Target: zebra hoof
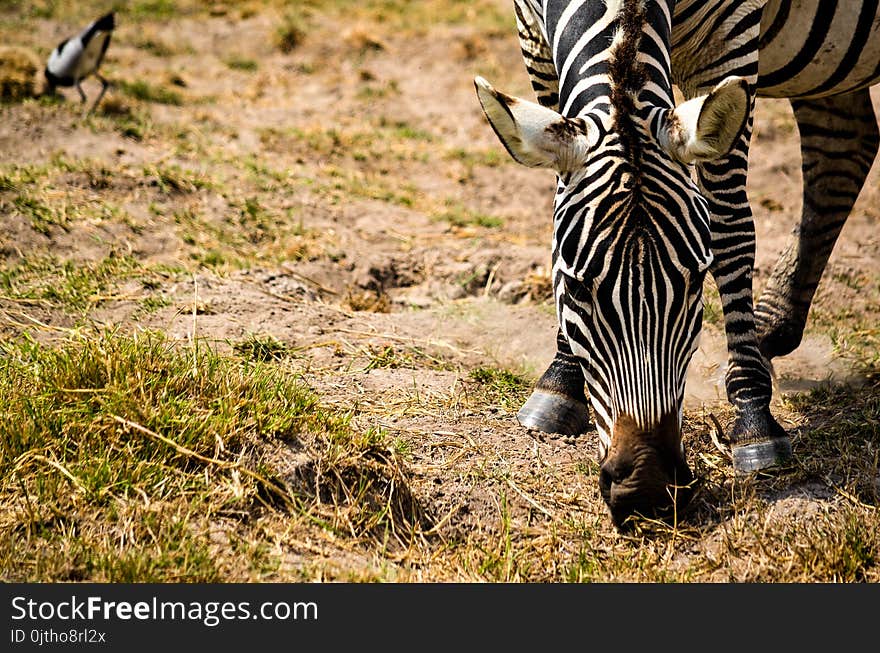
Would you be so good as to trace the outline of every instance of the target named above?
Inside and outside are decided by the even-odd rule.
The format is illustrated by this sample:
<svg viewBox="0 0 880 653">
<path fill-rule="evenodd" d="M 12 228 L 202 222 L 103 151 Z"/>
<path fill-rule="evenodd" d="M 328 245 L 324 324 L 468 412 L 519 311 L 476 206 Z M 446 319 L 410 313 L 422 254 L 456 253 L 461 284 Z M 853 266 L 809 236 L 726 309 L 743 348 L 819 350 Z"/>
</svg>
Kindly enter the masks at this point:
<svg viewBox="0 0 880 653">
<path fill-rule="evenodd" d="M 735 473 L 744 475 L 749 473 L 783 465 L 790 461 L 792 457 L 792 451 L 790 439 L 785 435 L 784 437 L 775 437 L 766 441 L 741 445 L 734 445 L 732 448 L 733 466 Z"/>
<path fill-rule="evenodd" d="M 578 435 L 587 431 L 590 425 L 588 418 L 588 408 L 584 403 L 568 398 L 563 395 L 539 390 L 535 390 L 517 414 L 517 420 L 524 427 L 539 430 L 548 433 L 557 433 L 567 435 Z"/>
</svg>

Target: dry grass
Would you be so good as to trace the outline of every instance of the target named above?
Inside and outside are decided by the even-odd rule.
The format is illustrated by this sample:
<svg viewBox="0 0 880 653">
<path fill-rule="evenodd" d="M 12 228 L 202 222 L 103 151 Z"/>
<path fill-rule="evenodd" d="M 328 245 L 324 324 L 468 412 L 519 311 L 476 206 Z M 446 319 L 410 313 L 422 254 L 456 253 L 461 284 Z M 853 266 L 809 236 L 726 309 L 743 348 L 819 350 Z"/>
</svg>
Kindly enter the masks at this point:
<svg viewBox="0 0 880 653">
<path fill-rule="evenodd" d="M 229 579 L 214 559 L 217 528 L 227 534 L 232 547 L 248 544 L 237 556 L 235 576 L 251 578 L 269 573 L 279 561 L 249 554 L 267 544 L 258 542 L 262 520 L 283 513 L 306 534 L 317 525 L 320 531 L 392 548 L 407 547 L 414 534 L 431 528 L 430 518 L 409 490 L 406 470 L 378 432 L 355 433 L 348 426 L 349 416 L 322 408 L 297 377 L 248 357 L 242 360 L 220 356 L 205 343 L 181 347 L 157 334 L 122 335 L 90 333 L 50 348 L 25 340 L 5 346 L 0 361 L 0 385 L 5 399 L 0 426 L 0 485 L 3 549 L 0 575 L 6 580 L 160 580 L 212 581 Z"/>
<path fill-rule="evenodd" d="M 274 42 L 277 48 L 284 54 L 289 54 L 300 45 L 306 37 L 308 29 L 300 13 L 289 12 L 285 14 L 275 32 L 274 37 Z"/>
<path fill-rule="evenodd" d="M 42 63 L 34 52 L 27 48 L 14 46 L 0 47 L 0 102 L 19 102 L 25 99 L 34 97 L 42 91 L 41 77 L 42 69 Z"/>
<path fill-rule="evenodd" d="M 514 325 L 491 343 L 494 321 L 512 320 L 517 307 L 542 316 L 553 312 L 545 224 L 525 197 L 552 190 L 512 164 L 454 82 L 513 58 L 493 72 L 523 84 L 511 10 L 501 2 L 307 1 L 301 16 L 281 23 L 287 2 L 150 2 L 130 2 L 106 67 L 116 84 L 90 119 L 82 121 L 75 103 L 26 102 L 3 109 L 28 146 L 27 156 L 10 150 L 0 168 L 0 202 L 9 236 L 0 242 L 0 394 L 0 576 L 3 580 L 157 582 L 334 580 L 456 582 L 880 582 L 878 313 L 878 280 L 836 270 L 827 292 L 851 291 L 858 301 L 843 312 L 832 302 L 819 306 L 810 332 L 830 336 L 862 384 L 829 384 L 789 397 L 779 409 L 794 435 L 795 465 L 771 474 L 734 478 L 728 458 L 711 443 L 709 411 L 726 427 L 732 415 L 726 403 L 685 414 L 687 456 L 701 483 L 691 506 L 671 524 L 637 520 L 626 535 L 613 530 L 597 488 L 594 436 L 559 438 L 526 432 L 514 420 L 534 374 L 492 356 L 526 334 Z M 0 33 L 37 39 L 34 24 L 67 29 L 92 15 L 95 4 L 41 2 L 12 4 Z M 400 70 L 402 52 L 432 75 L 426 92 Z M 473 296 L 499 307 L 494 319 L 471 312 Z M 223 45 L 230 20 L 247 33 L 231 50 Z M 707 325 L 719 324 L 718 297 L 710 292 Z M 380 284 L 364 284 L 357 272 L 377 268 Z M 435 69 L 440 50 L 452 53 Z"/>
</svg>

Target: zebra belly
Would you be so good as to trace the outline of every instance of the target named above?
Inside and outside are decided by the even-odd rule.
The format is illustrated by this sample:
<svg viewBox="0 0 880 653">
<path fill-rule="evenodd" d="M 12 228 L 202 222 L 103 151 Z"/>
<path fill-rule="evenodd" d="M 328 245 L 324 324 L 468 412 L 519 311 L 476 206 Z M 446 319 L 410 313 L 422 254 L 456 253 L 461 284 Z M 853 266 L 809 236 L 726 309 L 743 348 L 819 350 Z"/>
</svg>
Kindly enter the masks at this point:
<svg viewBox="0 0 880 653">
<path fill-rule="evenodd" d="M 871 85 L 880 79 L 880 1 L 865 0 L 841 2 L 826 0 L 769 0 L 763 11 L 760 40 L 758 94 L 765 97 L 786 98 L 820 97 L 845 93 Z"/>
</svg>

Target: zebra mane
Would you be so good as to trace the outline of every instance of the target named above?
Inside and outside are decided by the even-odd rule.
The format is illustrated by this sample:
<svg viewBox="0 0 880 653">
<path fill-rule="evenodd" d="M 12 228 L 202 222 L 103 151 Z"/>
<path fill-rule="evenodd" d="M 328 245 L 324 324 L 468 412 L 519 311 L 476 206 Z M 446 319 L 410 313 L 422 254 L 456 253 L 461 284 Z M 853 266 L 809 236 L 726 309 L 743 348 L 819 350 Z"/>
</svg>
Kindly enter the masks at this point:
<svg viewBox="0 0 880 653">
<path fill-rule="evenodd" d="M 637 98 L 647 81 L 644 63 L 639 58 L 639 54 L 644 27 L 647 19 L 645 8 L 645 0 L 608 0 L 609 10 L 613 4 L 617 5 L 617 27 L 609 53 L 610 100 L 614 111 L 614 129 L 620 136 L 622 144 L 629 160 L 633 165 L 634 171 L 638 170 L 638 161 L 640 157 L 639 134 L 633 117 L 636 112 Z"/>
</svg>

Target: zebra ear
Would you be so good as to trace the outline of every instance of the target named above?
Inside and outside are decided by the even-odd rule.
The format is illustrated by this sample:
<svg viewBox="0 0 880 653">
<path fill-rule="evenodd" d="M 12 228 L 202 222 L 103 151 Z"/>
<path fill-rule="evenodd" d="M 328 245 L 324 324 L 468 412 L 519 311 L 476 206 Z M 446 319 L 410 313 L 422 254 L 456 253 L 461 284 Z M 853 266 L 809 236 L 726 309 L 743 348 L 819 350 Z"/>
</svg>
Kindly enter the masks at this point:
<svg viewBox="0 0 880 653">
<path fill-rule="evenodd" d="M 708 95 L 698 97 L 682 103 L 671 112 L 658 137 L 671 156 L 686 164 L 713 160 L 727 155 L 740 137 L 748 119 L 750 110 L 750 99 L 747 81 L 739 77 L 728 77 L 717 85 Z"/>
<path fill-rule="evenodd" d="M 482 108 L 491 126 L 509 153 L 517 162 L 530 167 L 550 168 L 560 172 L 570 172 L 584 165 L 587 153 L 595 143 L 595 127 L 592 131 L 584 119 L 569 119 L 553 110 L 532 102 L 509 96 L 496 90 L 483 77 L 477 77 L 474 81 Z"/>
</svg>

